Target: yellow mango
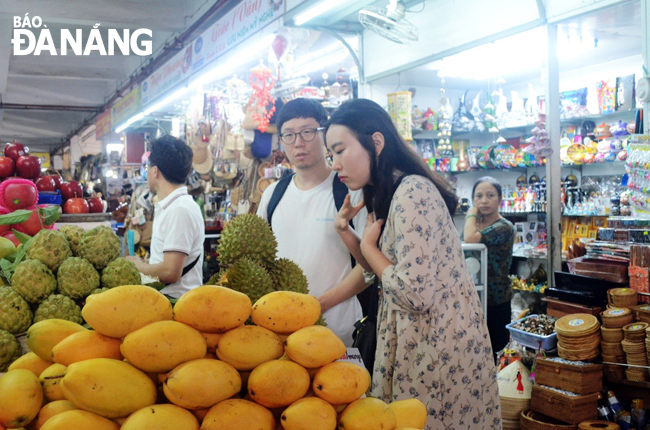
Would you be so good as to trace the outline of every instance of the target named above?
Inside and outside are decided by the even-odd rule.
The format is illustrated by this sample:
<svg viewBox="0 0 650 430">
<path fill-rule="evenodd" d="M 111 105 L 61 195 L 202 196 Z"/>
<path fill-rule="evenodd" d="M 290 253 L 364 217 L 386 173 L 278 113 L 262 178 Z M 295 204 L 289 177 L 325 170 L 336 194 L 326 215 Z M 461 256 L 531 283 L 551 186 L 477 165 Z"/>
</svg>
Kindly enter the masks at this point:
<svg viewBox="0 0 650 430">
<path fill-rule="evenodd" d="M 260 298 L 253 306 L 251 316 L 253 322 L 257 325 L 265 328 L 277 333 L 292 333 L 302 328 L 315 324 L 321 314 L 321 307 L 317 298 L 311 295 L 288 291 L 277 291 L 268 294 Z"/>
<path fill-rule="evenodd" d="M 276 334 L 271 331 L 261 327 L 249 325 L 245 325 L 226 332 L 219 340 L 216 352 L 217 357 L 221 360 L 227 362 L 240 371 L 252 370 L 260 364 L 267 361 L 280 358 L 284 353 L 282 343 Z"/>
<path fill-rule="evenodd" d="M 275 430 L 276 426 L 275 419 L 270 411 L 263 407 L 251 401 L 240 399 L 230 399 L 221 402 L 212 407 L 208 412 L 204 418 L 201 426 L 201 430 L 242 430 L 246 429 L 265 430 Z"/>
<path fill-rule="evenodd" d="M 38 414 L 37 419 L 29 425 L 39 430 L 41 429 L 47 420 L 56 415 L 66 411 L 78 409 L 73 403 L 67 400 L 59 400 L 47 404 L 42 407 Z"/>
<path fill-rule="evenodd" d="M 8 372 L 0 378 L 0 424 L 8 428 L 19 428 L 31 422 L 37 415 L 41 407 L 43 400 L 43 391 L 40 383 L 38 379 L 32 371 L 25 369 L 19 369 Z"/>
<path fill-rule="evenodd" d="M 400 401 L 395 401 L 387 405 L 393 411 L 396 417 L 396 426 L 398 427 L 424 429 L 428 415 L 426 407 L 419 399 L 407 399 Z"/>
<path fill-rule="evenodd" d="M 152 380 L 147 375 L 128 363 L 116 360 L 101 358 L 96 358 L 74 363 L 69 366 L 61 383 L 64 396 L 78 407 L 107 418 L 117 418 L 127 416 L 137 410 L 155 403 L 157 396 L 157 390 Z"/>
<path fill-rule="evenodd" d="M 51 365 L 54 364 L 50 361 L 44 360 L 31 351 L 19 358 L 15 361 L 8 367 L 8 371 L 19 369 L 26 369 L 32 371 L 38 378 L 41 373 Z"/>
<path fill-rule="evenodd" d="M 104 335 L 115 338 L 122 338 L 134 331 L 154 322 L 172 320 L 172 305 L 164 295 L 152 288 L 140 285 L 128 285 L 113 288 L 100 294 L 91 295 L 86 299 L 86 303 L 82 310 L 82 315 L 85 321 L 96 331 Z"/>
<path fill-rule="evenodd" d="M 227 363 L 218 360 L 206 359 L 199 359 L 182 364 L 171 371 L 163 385 L 163 391 L 168 400 L 177 405 L 187 409 L 199 409 L 208 408 L 232 396 L 241 390 L 241 379 L 237 370 Z"/>
<path fill-rule="evenodd" d="M 67 369 L 66 366 L 56 363 L 50 366 L 41 373 L 39 380 L 43 390 L 43 394 L 46 402 L 51 402 L 59 400 L 67 400 L 61 388 L 61 381 Z"/>
<path fill-rule="evenodd" d="M 281 416 L 281 420 L 284 430 L 335 430 L 337 425 L 337 414 L 333 407 L 325 401 L 316 397 L 310 397 L 301 399 L 293 403 L 285 409 Z"/>
<path fill-rule="evenodd" d="M 394 430 L 396 427 L 396 418 L 392 409 L 390 409 L 386 403 L 379 399 L 367 397 L 355 401 L 349 404 L 342 413 L 339 422 L 339 428 L 347 430 L 375 430 L 379 429 L 388 430 Z"/>
<path fill-rule="evenodd" d="M 90 412 L 83 410 L 69 410 L 58 414 L 46 421 L 41 430 L 119 430 L 120 426 L 112 421 Z"/>
<path fill-rule="evenodd" d="M 208 352 L 213 353 L 216 351 L 218 341 L 223 334 L 221 333 L 213 333 L 201 332 L 201 333 L 204 338 L 206 342 Z"/>
<path fill-rule="evenodd" d="M 204 357 L 206 353 L 206 343 L 201 333 L 189 326 L 175 321 L 159 321 L 148 325 L 129 334 L 125 337 L 121 347 L 121 351 L 131 364 L 145 372 L 164 373 L 185 362 Z"/>
<path fill-rule="evenodd" d="M 52 361 L 52 349 L 61 341 L 71 335 L 78 332 L 87 331 L 85 327 L 70 321 L 59 319 L 48 319 L 37 322 L 28 329 L 27 334 L 27 344 L 30 350 L 42 359 L 48 361 Z"/>
<path fill-rule="evenodd" d="M 365 368 L 353 363 L 340 361 L 337 361 L 326 365 L 320 369 L 314 378 L 312 385 L 315 395 L 331 404 L 337 405 L 350 403 L 360 398 L 368 389 L 370 385 L 370 374 Z"/>
<path fill-rule="evenodd" d="M 222 333 L 243 325 L 250 315 L 251 311 L 251 301 L 245 294 L 220 286 L 205 285 L 193 289 L 183 294 L 178 300 L 174 307 L 174 320 L 184 323 L 202 332 L 213 333 Z"/>
<path fill-rule="evenodd" d="M 120 350 L 121 340 L 103 335 L 95 331 L 82 331 L 69 336 L 57 344 L 52 350 L 52 359 L 57 363 L 67 366 L 73 363 L 93 358 L 108 358 L 118 360 L 124 359 Z"/>
<path fill-rule="evenodd" d="M 290 335 L 285 342 L 285 351 L 291 360 L 307 368 L 318 368 L 330 363 L 342 357 L 347 350 L 344 344 L 331 329 L 321 326 L 310 326 L 301 329 Z"/>
<path fill-rule="evenodd" d="M 164 430 L 199 430 L 199 423 L 196 417 L 190 412 L 177 406 L 168 404 L 154 405 L 139 410 L 130 415 L 122 425 L 120 430 L 143 430 L 147 429 Z"/>
<path fill-rule="evenodd" d="M 272 360 L 264 363 L 256 367 L 251 373 L 248 380 L 248 392 L 254 401 L 268 408 L 276 408 L 288 406 L 304 396 L 309 389 L 310 381 L 308 372 L 300 365 L 290 361 L 280 360 Z"/>
</svg>

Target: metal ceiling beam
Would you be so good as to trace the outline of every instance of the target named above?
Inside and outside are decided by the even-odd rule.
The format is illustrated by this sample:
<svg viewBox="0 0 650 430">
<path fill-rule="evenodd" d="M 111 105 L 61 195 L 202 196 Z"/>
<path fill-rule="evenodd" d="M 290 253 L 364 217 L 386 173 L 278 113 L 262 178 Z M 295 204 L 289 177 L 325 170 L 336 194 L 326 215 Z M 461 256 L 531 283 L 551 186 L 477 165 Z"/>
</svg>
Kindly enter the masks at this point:
<svg viewBox="0 0 650 430">
<path fill-rule="evenodd" d="M 39 80 L 73 80 L 77 81 L 81 80 L 88 81 L 111 81 L 115 82 L 120 80 L 116 78 L 91 77 L 79 76 L 63 76 L 43 75 L 23 74 L 9 73 L 7 76 L 10 78 L 24 79 Z"/>
<path fill-rule="evenodd" d="M 5 110 L 30 110 L 53 111 L 65 111 L 88 112 L 99 112 L 102 108 L 102 106 L 96 106 L 52 105 L 29 104 L 11 103 L 6 103 L 0 102 L 0 109 Z"/>
<path fill-rule="evenodd" d="M 356 1 L 347 3 L 347 6 L 338 11 L 319 22 L 320 25 L 327 26 L 337 23 L 341 20 L 354 13 L 359 11 L 362 8 L 370 4 L 375 2 L 377 0 L 360 0 Z"/>
</svg>

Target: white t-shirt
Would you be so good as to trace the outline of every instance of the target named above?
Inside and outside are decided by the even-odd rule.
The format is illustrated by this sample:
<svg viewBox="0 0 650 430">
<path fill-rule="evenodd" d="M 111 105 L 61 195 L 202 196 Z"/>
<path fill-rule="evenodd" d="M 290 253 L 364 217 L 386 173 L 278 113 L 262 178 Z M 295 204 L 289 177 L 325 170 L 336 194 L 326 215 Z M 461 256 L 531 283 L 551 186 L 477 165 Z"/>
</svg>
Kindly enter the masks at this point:
<svg viewBox="0 0 650 430">
<path fill-rule="evenodd" d="M 191 289 L 202 285 L 203 281 L 202 270 L 203 265 L 204 223 L 200 209 L 188 193 L 186 187 L 180 187 L 155 205 L 155 209 L 150 250 L 150 264 L 156 264 L 164 262 L 164 252 L 180 252 L 187 255 L 184 266 L 189 266 L 198 256 L 199 259 L 193 268 L 178 281 L 165 287 L 161 292 L 172 297 L 177 298 Z"/>
<path fill-rule="evenodd" d="M 341 282 L 352 269 L 350 253 L 335 229 L 334 222 L 337 213 L 333 193 L 333 181 L 336 173 L 332 171 L 328 178 L 322 183 L 314 188 L 304 191 L 298 189 L 293 179 L 272 215 L 272 227 L 278 242 L 278 258 L 288 258 L 299 265 L 307 277 L 310 293 L 318 297 Z M 329 310 L 324 315 L 328 327 L 336 333 L 347 346 L 351 346 L 354 323 L 363 316 L 357 297 L 353 297 Z M 272 193 L 278 183 L 270 185 L 264 192 L 256 214 L 267 221 L 267 209 Z M 361 235 L 367 218 L 367 211 L 364 207 L 353 220 L 356 231 Z M 358 204 L 363 198 L 361 191 L 350 192 L 352 205 Z"/>
</svg>

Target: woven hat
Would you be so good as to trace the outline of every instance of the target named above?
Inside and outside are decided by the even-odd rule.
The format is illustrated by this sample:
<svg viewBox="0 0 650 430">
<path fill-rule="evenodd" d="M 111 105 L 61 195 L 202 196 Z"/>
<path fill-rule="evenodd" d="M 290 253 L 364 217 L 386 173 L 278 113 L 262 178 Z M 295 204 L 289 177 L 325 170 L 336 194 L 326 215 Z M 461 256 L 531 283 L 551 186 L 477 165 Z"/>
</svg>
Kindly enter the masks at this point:
<svg viewBox="0 0 650 430">
<path fill-rule="evenodd" d="M 197 173 L 203 175 L 208 174 L 211 170 L 213 165 L 213 161 L 212 152 L 206 149 L 206 155 L 205 159 L 201 162 L 193 162 L 193 166 Z"/>
</svg>

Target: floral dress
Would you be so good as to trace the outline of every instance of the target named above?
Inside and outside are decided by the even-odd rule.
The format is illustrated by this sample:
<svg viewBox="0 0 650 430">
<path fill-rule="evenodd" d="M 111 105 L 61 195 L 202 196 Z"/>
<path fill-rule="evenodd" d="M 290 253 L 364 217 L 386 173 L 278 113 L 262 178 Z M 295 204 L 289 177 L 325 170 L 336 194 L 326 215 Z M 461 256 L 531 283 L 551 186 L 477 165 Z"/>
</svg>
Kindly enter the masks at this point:
<svg viewBox="0 0 650 430">
<path fill-rule="evenodd" d="M 381 251 L 393 264 L 387 267 L 382 274 L 382 298 L 380 303 L 378 319 L 377 349 L 370 394 L 387 402 L 417 397 L 427 406 L 428 416 L 425 430 L 455 429 L 502 429 L 501 414 L 496 378 L 496 367 L 493 360 L 490 340 L 476 290 L 466 268 L 460 241 L 451 217 L 437 188 L 427 178 L 413 175 L 404 178 L 393 197 L 381 241 Z"/>
</svg>

